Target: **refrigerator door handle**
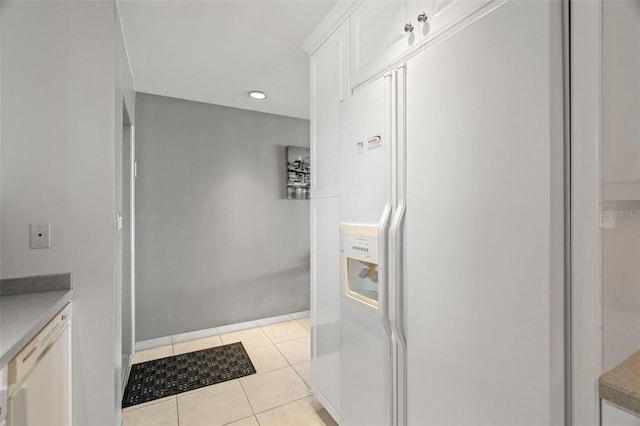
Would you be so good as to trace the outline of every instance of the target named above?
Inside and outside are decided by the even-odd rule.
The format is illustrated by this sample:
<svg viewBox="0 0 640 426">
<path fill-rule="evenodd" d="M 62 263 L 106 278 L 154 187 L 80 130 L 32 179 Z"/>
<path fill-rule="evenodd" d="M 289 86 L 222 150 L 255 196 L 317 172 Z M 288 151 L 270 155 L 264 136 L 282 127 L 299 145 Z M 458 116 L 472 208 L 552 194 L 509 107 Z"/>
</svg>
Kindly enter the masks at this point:
<svg viewBox="0 0 640 426">
<path fill-rule="evenodd" d="M 388 135 L 388 143 L 384 144 L 385 156 L 385 185 L 385 202 L 378 229 L 379 246 L 379 307 L 378 312 L 388 338 L 390 346 L 392 342 L 392 337 L 391 326 L 389 316 L 389 259 L 388 248 L 390 220 L 391 218 L 393 205 L 392 194 L 392 179 L 393 168 L 390 163 L 392 157 L 393 147 L 392 124 L 393 114 L 394 90 L 393 86 L 395 82 L 393 73 L 389 73 L 384 76 L 385 92 L 385 121 L 384 126 L 385 135 Z"/>
<path fill-rule="evenodd" d="M 384 126 L 385 135 L 388 135 L 388 143 L 384 143 L 385 157 L 385 183 L 385 203 L 378 227 L 379 249 L 379 307 L 378 312 L 388 338 L 388 341 L 391 346 L 391 326 L 389 316 L 389 259 L 388 250 L 389 230 L 393 204 L 392 197 L 392 175 L 393 171 L 389 161 L 392 155 L 393 147 L 392 124 L 394 84 L 394 78 L 393 73 L 389 73 L 384 76 L 385 83 L 385 121 Z"/>
<path fill-rule="evenodd" d="M 403 245 L 404 222 L 405 216 L 405 203 L 400 201 L 391 222 L 389 236 L 389 293 L 391 301 L 390 305 L 390 324 L 392 332 L 392 357 L 393 361 L 392 382 L 394 396 L 393 407 L 393 425 L 401 426 L 406 425 L 406 345 L 404 330 L 404 311 L 403 270 L 404 266 Z"/>
<path fill-rule="evenodd" d="M 389 271 L 388 276 L 388 287 L 390 303 L 389 317 L 393 340 L 393 351 L 392 355 L 394 368 L 392 373 L 393 391 L 394 395 L 393 414 L 394 425 L 406 425 L 406 344 L 404 328 L 404 233 L 406 202 L 406 135 L 405 131 L 406 67 L 402 66 L 396 71 L 395 86 L 394 136 L 391 161 L 393 166 L 392 183 L 393 216 L 390 224 L 388 258 Z"/>
<path fill-rule="evenodd" d="M 389 371 L 388 382 L 390 415 L 387 424 L 394 425 L 394 401 L 393 346 L 393 335 L 389 312 L 390 306 L 389 279 L 389 231 L 393 208 L 393 176 L 394 168 L 391 163 L 394 147 L 394 140 L 393 129 L 394 125 L 395 77 L 393 72 L 384 75 L 385 83 L 385 133 L 388 137 L 388 143 L 384 143 L 385 157 L 385 196 L 385 203 L 378 227 L 379 249 L 379 298 L 378 313 L 387 337 L 387 347 L 389 351 Z"/>
<path fill-rule="evenodd" d="M 379 292 L 378 305 L 378 315 L 384 329 L 386 340 L 386 347 L 389 352 L 387 357 L 389 361 L 387 368 L 388 375 L 387 378 L 389 381 L 387 385 L 389 402 L 388 402 L 390 411 L 386 414 L 390 415 L 385 424 L 394 425 L 393 418 L 394 405 L 393 382 L 393 341 L 391 325 L 389 318 L 389 257 L 388 252 L 389 230 L 391 215 L 391 203 L 386 201 L 378 226 L 378 245 L 379 249 L 378 258 L 378 268 L 379 272 L 378 285 Z"/>
<path fill-rule="evenodd" d="M 379 273 L 378 282 L 379 291 L 378 314 L 383 325 L 390 344 L 391 340 L 391 326 L 389 318 L 389 286 L 388 252 L 387 247 L 388 241 L 389 227 L 391 215 L 391 206 L 389 204 L 385 206 L 378 225 L 378 237 L 379 241 L 378 266 Z"/>
</svg>

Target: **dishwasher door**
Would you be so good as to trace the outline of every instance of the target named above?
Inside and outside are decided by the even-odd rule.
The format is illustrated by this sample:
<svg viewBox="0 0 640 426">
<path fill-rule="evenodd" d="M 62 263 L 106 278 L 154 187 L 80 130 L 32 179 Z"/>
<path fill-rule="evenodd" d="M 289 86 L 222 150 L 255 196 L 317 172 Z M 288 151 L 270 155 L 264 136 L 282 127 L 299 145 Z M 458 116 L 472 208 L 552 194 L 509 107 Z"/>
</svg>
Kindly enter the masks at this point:
<svg viewBox="0 0 640 426">
<path fill-rule="evenodd" d="M 66 306 L 54 318 L 9 364 L 8 380 L 9 384 L 7 426 L 67 426 L 71 424 L 70 351 L 71 347 L 70 306 Z"/>
</svg>

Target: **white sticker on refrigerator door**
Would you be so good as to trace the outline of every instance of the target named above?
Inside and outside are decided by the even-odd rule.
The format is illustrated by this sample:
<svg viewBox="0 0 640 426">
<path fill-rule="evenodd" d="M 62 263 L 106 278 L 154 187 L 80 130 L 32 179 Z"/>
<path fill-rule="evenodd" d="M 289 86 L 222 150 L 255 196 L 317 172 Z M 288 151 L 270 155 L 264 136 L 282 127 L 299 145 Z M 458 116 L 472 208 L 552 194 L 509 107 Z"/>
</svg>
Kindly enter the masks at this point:
<svg viewBox="0 0 640 426">
<path fill-rule="evenodd" d="M 367 140 L 367 149 L 370 150 L 377 148 L 381 146 L 381 137 L 378 135 L 372 137 Z"/>
</svg>

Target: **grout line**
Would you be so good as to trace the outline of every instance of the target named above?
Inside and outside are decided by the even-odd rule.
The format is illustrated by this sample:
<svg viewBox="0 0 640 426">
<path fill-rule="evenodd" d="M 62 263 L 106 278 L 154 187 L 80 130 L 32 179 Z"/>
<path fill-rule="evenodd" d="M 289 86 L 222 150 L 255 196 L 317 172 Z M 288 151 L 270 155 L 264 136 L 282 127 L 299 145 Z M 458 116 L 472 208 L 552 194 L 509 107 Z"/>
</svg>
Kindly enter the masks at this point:
<svg viewBox="0 0 640 426">
<path fill-rule="evenodd" d="M 283 354 L 283 358 L 287 361 L 288 365 L 287 366 L 268 371 L 269 372 L 258 373 L 254 376 L 258 376 L 289 368 L 293 370 L 293 371 L 300 379 L 310 393 L 310 395 L 290 401 L 281 405 L 256 413 L 252 406 L 250 400 L 249 402 L 254 413 L 254 415 L 268 411 L 272 409 L 280 407 L 289 403 L 297 401 L 308 397 L 313 395 L 310 387 L 306 382 L 300 375 L 292 365 L 297 365 L 302 363 L 295 364 L 291 364 L 287 358 Z M 249 400 L 248 395 L 246 400 Z M 242 386 L 239 378 L 238 380 Z M 307 362 L 306 360 L 301 363 Z M 252 377 L 250 376 L 244 376 L 247 377 Z"/>
<path fill-rule="evenodd" d="M 292 400 L 282 404 L 265 410 L 258 413 L 256 413 L 256 420 L 257 418 L 257 414 L 261 414 L 275 409 L 280 408 L 286 405 L 305 399 L 310 397 L 313 396 L 312 394 L 310 395 L 306 395 L 306 396 L 295 399 Z"/>
<path fill-rule="evenodd" d="M 234 423 L 237 422 L 247 419 L 252 417 L 255 418 L 255 415 L 252 415 L 239 419 L 226 423 L 225 423 L 221 426 L 226 426 Z M 256 420 L 257 422 L 257 419 Z"/>
<path fill-rule="evenodd" d="M 283 367 L 281 367 L 271 370 L 265 372 L 257 373 L 257 371 L 255 375 L 251 375 L 240 377 L 243 378 L 248 378 L 256 376 L 260 376 L 271 373 L 277 371 L 285 369 L 291 367 L 291 365 L 290 364 Z M 285 360 L 286 362 L 286 357 Z"/>
<path fill-rule="evenodd" d="M 280 350 L 277 345 L 278 344 L 274 344 L 278 350 L 287 361 L 288 362 L 290 366 L 296 365 L 306 361 L 299 362 L 295 364 L 292 364 L 286 356 Z M 309 338 L 310 340 L 310 336 L 306 336 L 304 337 L 296 338 L 294 339 L 285 341 L 279 343 L 286 343 Z M 307 360 L 308 361 L 311 359 Z"/>
<path fill-rule="evenodd" d="M 238 378 L 238 383 L 239 383 L 247 401 L 249 404 L 251 409 L 254 416 L 255 418 L 255 411 L 247 394 L 241 381 Z M 245 377 L 247 377 L 246 375 Z M 257 421 L 257 418 L 256 419 Z"/>
<path fill-rule="evenodd" d="M 185 396 L 193 395 L 198 393 L 203 392 L 209 389 L 214 388 L 218 389 L 219 386 L 233 383 L 235 381 L 239 381 L 240 378 L 237 378 L 229 380 L 201 387 L 178 393 L 175 395 L 176 397 L 181 396 Z M 242 376 L 245 377 L 250 377 L 248 376 Z"/>
<path fill-rule="evenodd" d="M 299 319 L 294 320 L 301 326 L 309 333 L 310 333 L 310 329 L 308 329 L 301 323 L 299 322 L 302 321 L 304 319 L 309 319 L 307 318 L 303 318 Z M 309 327 L 311 327 L 311 325 L 309 322 Z"/>
<path fill-rule="evenodd" d="M 237 342 L 241 342 L 245 348 L 245 349 L 249 349 L 248 348 L 243 340 L 241 339 L 229 342 L 230 343 L 225 343 L 221 336 L 228 334 L 230 334 L 246 332 L 254 330 L 259 330 L 265 338 L 266 336 L 267 338 L 269 343 L 263 344 L 259 344 L 261 345 L 251 347 L 251 349 L 253 349 L 266 346 L 273 343 L 267 334 L 262 330 L 260 326 L 258 326 L 253 328 L 241 330 L 233 332 L 225 333 L 223 335 L 219 335 L 220 338 L 223 344 L 223 345 Z"/>
<path fill-rule="evenodd" d="M 284 358 L 288 365 L 289 366 L 291 367 L 292 365 L 289 360 L 282 352 L 278 347 L 276 343 L 273 344 L 276 349 L 281 355 Z"/>
<path fill-rule="evenodd" d="M 249 351 L 253 351 L 261 349 L 264 349 L 272 346 L 276 346 L 272 343 L 268 343 L 263 345 L 250 347 L 248 349 L 245 345 L 245 349 L 250 359 L 251 359 L 251 357 L 249 353 Z M 253 364 L 253 359 L 252 362 Z"/>
<path fill-rule="evenodd" d="M 276 344 L 283 343 L 299 339 L 308 337 L 310 338 L 311 333 L 305 328 L 296 321 L 298 320 L 291 320 L 295 322 L 296 322 L 298 326 L 299 326 L 305 331 L 306 335 L 304 336 L 300 336 L 285 340 L 276 343 L 264 330 L 262 330 L 265 335 L 270 339 L 273 344 Z M 261 330 L 264 327 L 260 326 Z"/>
<path fill-rule="evenodd" d="M 177 420 L 177 426 L 180 426 L 180 417 L 179 412 L 178 399 L 178 395 L 175 395 L 176 410 Z"/>
<path fill-rule="evenodd" d="M 292 367 L 294 371 L 299 377 L 307 387 L 310 391 L 312 391 L 311 390 L 310 386 L 297 370 L 295 369 L 294 365 L 299 365 L 303 363 L 307 362 L 309 361 L 302 361 L 304 362 L 292 365 L 290 366 Z"/>
<path fill-rule="evenodd" d="M 262 326 L 259 326 L 260 330 L 265 334 L 271 343 L 275 346 L 275 343 L 268 334 L 264 331 Z"/>
<path fill-rule="evenodd" d="M 168 402 L 171 398 L 177 396 L 175 395 L 171 395 L 169 396 L 165 396 L 165 397 L 142 403 L 133 405 L 125 408 L 120 408 L 123 413 L 137 410 L 141 409 L 161 403 Z"/>
</svg>

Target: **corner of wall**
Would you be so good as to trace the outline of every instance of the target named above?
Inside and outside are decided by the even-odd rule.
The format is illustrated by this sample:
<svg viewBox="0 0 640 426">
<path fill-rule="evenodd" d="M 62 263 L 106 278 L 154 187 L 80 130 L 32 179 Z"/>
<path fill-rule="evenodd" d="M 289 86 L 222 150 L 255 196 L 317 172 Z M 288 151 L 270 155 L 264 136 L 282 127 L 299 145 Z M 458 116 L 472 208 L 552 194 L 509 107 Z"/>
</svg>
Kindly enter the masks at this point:
<svg viewBox="0 0 640 426">
<path fill-rule="evenodd" d="M 1 103 L 2 95 L 2 56 L 2 39 L 3 41 L 2 32 L 3 27 L 2 22 L 4 3 L 0 0 L 0 194 L 2 193 L 2 186 L 3 182 L 2 175 L 2 111 L 2 101 Z M 0 196 L 0 241 L 2 241 L 2 197 Z M 2 251 L 0 248 L 0 278 L 4 277 L 2 276 Z"/>
</svg>

